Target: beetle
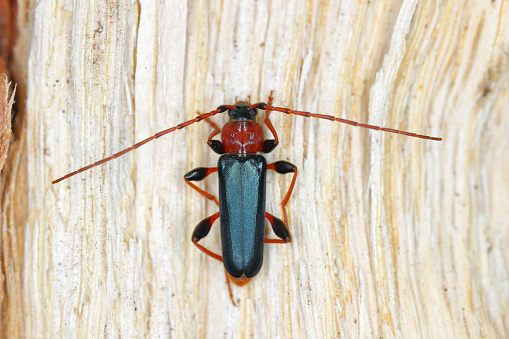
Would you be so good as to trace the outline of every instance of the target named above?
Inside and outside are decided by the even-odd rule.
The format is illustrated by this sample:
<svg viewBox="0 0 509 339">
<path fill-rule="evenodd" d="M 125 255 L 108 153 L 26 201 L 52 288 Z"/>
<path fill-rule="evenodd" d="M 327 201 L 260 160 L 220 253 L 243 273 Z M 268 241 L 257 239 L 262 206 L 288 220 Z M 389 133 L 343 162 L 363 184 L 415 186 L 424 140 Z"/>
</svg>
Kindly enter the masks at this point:
<svg viewBox="0 0 509 339">
<path fill-rule="evenodd" d="M 213 258 L 223 262 L 231 302 L 235 305 L 230 280 L 239 286 L 246 285 L 260 270 L 262 265 L 264 243 L 287 243 L 291 241 L 286 208 L 295 184 L 298 171 L 296 166 L 286 161 L 277 161 L 268 165 L 263 156 L 257 153 L 268 153 L 274 150 L 279 142 L 277 134 L 269 118 L 271 112 L 276 111 L 289 114 L 335 121 L 365 128 L 436 141 L 443 140 L 440 138 L 360 123 L 328 115 L 312 113 L 273 106 L 273 92 L 271 92 L 268 102 L 252 104 L 241 100 L 232 105 L 220 105 L 217 109 L 155 134 L 120 152 L 70 173 L 52 182 L 54 184 L 120 156 L 164 135 L 186 127 L 194 123 L 204 120 L 214 128 L 206 142 L 212 150 L 221 156 L 216 167 L 202 167 L 191 170 L 184 177 L 186 183 L 208 199 L 214 201 L 219 207 L 219 212 L 202 220 L 195 228 L 192 234 L 192 242 L 202 251 Z M 291 184 L 281 204 L 283 212 L 283 221 L 265 211 L 266 185 L 266 170 L 272 170 L 280 174 L 293 173 Z M 213 224 L 219 217 L 220 226 L 222 257 L 201 245 L 199 241 L 207 236 Z M 219 184 L 219 199 L 195 185 L 192 181 L 201 181 L 214 172 L 218 172 Z M 256 121 L 258 110 L 266 110 L 264 122 L 274 139 L 264 139 L 262 125 Z M 228 112 L 229 120 L 221 129 L 208 118 L 223 112 Z M 267 219 L 278 239 L 265 239 L 265 219 Z M 212 138 L 221 133 L 221 141 Z"/>
</svg>

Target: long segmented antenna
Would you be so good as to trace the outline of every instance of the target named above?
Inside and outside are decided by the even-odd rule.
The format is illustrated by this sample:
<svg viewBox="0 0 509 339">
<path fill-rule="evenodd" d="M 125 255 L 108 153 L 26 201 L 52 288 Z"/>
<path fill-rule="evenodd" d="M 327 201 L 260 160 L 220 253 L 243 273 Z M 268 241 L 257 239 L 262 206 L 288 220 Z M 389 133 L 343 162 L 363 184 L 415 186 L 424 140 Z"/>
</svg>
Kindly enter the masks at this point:
<svg viewBox="0 0 509 339">
<path fill-rule="evenodd" d="M 443 138 L 434 137 L 393 129 L 360 123 L 350 120 L 339 118 L 329 115 L 319 114 L 302 111 L 299 111 L 281 107 L 270 106 L 265 103 L 259 103 L 249 106 L 254 109 L 260 109 L 268 111 L 274 111 L 306 117 L 310 117 L 334 121 L 364 128 L 399 134 L 407 136 L 436 141 L 441 141 Z M 137 148 L 151 141 L 164 135 L 186 127 L 192 124 L 208 118 L 231 109 L 235 108 L 235 105 L 221 105 L 216 110 L 200 115 L 195 118 L 170 128 L 157 133 L 150 137 L 137 143 L 130 147 L 109 157 L 105 158 L 66 175 L 52 182 L 54 184 L 94 167 L 116 158 Z"/>
<path fill-rule="evenodd" d="M 137 143 L 130 147 L 111 156 L 98 161 L 92 164 L 70 173 L 58 179 L 53 181 L 52 184 L 55 184 L 70 177 L 111 160 L 131 151 L 151 141 L 164 135 L 186 127 L 192 124 L 208 118 L 220 113 L 222 113 L 234 107 L 233 105 L 220 105 L 217 109 L 207 113 L 200 115 L 195 118 L 170 128 L 157 133 L 152 136 Z"/>
<path fill-rule="evenodd" d="M 316 114 L 303 111 L 292 110 L 287 108 L 270 106 L 264 103 L 259 103 L 251 106 L 252 108 L 256 108 L 265 110 L 270 111 L 276 111 L 284 113 L 308 117 L 312 117 L 322 119 L 344 123 L 354 126 L 356 126 L 376 130 L 398 134 L 413 137 L 424 139 L 437 141 L 441 141 L 443 138 L 434 137 L 393 129 L 376 126 L 372 125 L 364 124 L 349 120 L 335 117 L 330 115 Z"/>
</svg>

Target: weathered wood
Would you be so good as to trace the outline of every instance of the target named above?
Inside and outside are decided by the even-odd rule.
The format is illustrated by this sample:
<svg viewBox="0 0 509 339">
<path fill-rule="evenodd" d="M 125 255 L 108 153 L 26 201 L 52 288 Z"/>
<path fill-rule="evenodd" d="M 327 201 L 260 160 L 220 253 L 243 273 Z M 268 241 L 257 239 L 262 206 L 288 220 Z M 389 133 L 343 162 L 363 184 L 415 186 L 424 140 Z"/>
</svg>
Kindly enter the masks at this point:
<svg viewBox="0 0 509 339">
<path fill-rule="evenodd" d="M 508 251 L 509 159 L 507 155 L 509 122 L 508 1 L 468 1 L 461 6 L 455 1 L 405 1 L 321 2 L 285 1 L 227 2 L 201 1 L 79 2 L 38 1 L 31 40 L 27 92 L 28 219 L 23 236 L 23 288 L 18 296 L 7 287 L 8 300 L 18 297 L 21 303 L 4 302 L 4 306 L 24 313 L 24 337 L 222 337 L 304 338 L 359 337 L 509 337 Z M 300 168 L 296 186 L 288 207 L 293 244 L 266 246 L 263 270 L 248 286 L 233 289 L 240 307 L 231 306 L 221 265 L 195 248 L 189 239 L 194 226 L 203 218 L 217 211 L 217 207 L 184 184 L 183 175 L 196 166 L 214 166 L 218 157 L 204 144 L 211 127 L 202 122 L 168 135 L 133 152 L 53 186 L 53 179 L 121 150 L 153 134 L 223 104 L 251 96 L 251 101 L 265 101 L 273 88 L 276 96 L 275 104 L 445 138 L 442 142 L 426 141 L 276 113 L 271 116 L 282 142 L 267 161 L 289 160 Z M 291 177 L 268 174 L 268 212 L 281 216 L 280 204 Z M 218 224 L 203 243 L 219 250 Z M 216 192 L 217 181 L 211 176 L 202 186 Z"/>
</svg>

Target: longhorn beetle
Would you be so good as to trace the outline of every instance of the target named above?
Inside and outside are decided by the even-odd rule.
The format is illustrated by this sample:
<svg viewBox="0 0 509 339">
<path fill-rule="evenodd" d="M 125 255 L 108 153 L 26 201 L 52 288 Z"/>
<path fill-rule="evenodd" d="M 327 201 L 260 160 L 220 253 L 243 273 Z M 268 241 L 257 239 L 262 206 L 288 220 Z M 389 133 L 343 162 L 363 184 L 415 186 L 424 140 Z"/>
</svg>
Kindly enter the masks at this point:
<svg viewBox="0 0 509 339">
<path fill-rule="evenodd" d="M 277 134 L 269 118 L 271 111 L 335 121 L 365 128 L 436 141 L 443 139 L 398 130 L 363 124 L 329 115 L 317 114 L 272 106 L 273 92 L 271 92 L 268 102 L 252 104 L 240 100 L 233 105 L 220 105 L 217 109 L 160 132 L 120 152 L 64 176 L 52 182 L 54 184 L 120 156 L 164 135 L 186 127 L 194 123 L 204 120 L 210 124 L 214 129 L 209 136 L 207 143 L 210 148 L 221 156 L 216 167 L 193 169 L 184 176 L 186 183 L 208 199 L 214 201 L 219 207 L 219 211 L 201 221 L 195 228 L 192 235 L 192 242 L 203 252 L 224 264 L 226 279 L 231 300 L 235 306 L 230 280 L 241 287 L 258 273 L 262 265 L 264 243 L 284 243 L 291 242 L 286 207 L 295 184 L 297 175 L 297 167 L 286 161 L 277 161 L 268 165 L 265 158 L 257 153 L 270 153 L 279 143 Z M 267 170 L 272 170 L 280 174 L 294 173 L 291 184 L 282 202 L 283 221 L 265 211 L 266 184 L 265 179 Z M 213 224 L 219 218 L 220 222 L 222 257 L 197 243 L 208 234 Z M 195 185 L 191 181 L 201 181 L 214 172 L 218 172 L 219 184 L 219 199 Z M 259 109 L 266 111 L 264 122 L 275 139 L 264 139 L 261 125 L 255 120 Z M 208 118 L 213 116 L 228 111 L 229 121 L 221 129 Z M 264 237 L 265 217 L 269 222 L 278 239 L 268 239 Z M 221 133 L 221 141 L 212 138 Z"/>
</svg>

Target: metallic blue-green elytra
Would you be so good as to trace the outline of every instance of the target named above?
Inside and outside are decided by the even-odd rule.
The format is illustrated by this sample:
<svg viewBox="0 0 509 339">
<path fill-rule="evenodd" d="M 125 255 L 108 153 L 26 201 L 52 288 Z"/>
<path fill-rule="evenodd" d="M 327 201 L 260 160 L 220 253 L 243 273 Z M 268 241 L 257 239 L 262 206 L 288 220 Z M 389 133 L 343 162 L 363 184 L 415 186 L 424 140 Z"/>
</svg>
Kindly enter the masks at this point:
<svg viewBox="0 0 509 339">
<path fill-rule="evenodd" d="M 251 278 L 257 274 L 262 266 L 265 228 L 265 208 L 266 190 L 265 186 L 267 165 L 265 158 L 259 155 L 222 155 L 218 162 L 220 225 L 223 263 L 226 270 L 232 277 L 239 278 L 243 276 Z"/>
</svg>

